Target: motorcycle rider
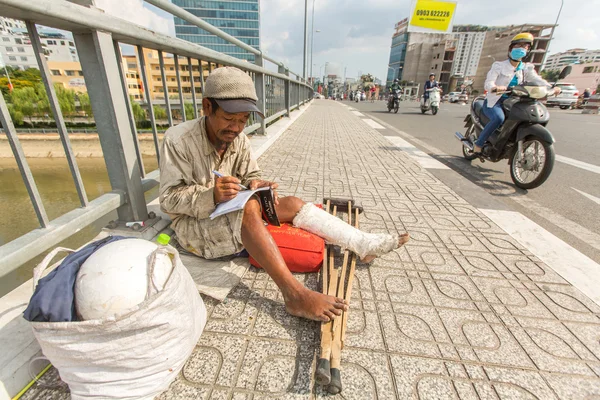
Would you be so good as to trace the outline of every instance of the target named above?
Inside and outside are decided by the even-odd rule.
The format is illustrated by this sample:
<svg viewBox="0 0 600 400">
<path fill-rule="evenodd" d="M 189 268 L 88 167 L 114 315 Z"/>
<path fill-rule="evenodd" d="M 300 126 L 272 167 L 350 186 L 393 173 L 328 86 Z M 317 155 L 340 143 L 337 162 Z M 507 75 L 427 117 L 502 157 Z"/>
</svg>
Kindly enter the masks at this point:
<svg viewBox="0 0 600 400">
<path fill-rule="evenodd" d="M 523 62 L 531 48 L 533 44 L 534 38 L 532 34 L 527 32 L 522 32 L 513 37 L 508 49 L 508 59 L 504 61 L 497 61 L 493 63 L 491 68 L 487 75 L 484 87 L 487 92 L 486 98 L 483 105 L 483 112 L 490 120 L 485 126 L 474 145 L 474 154 L 480 154 L 485 143 L 489 137 L 496 129 L 502 125 L 505 119 L 504 111 L 501 104 L 508 98 L 508 94 L 497 94 L 508 89 L 526 82 L 541 86 L 542 85 L 551 86 L 545 80 L 538 75 L 532 63 Z M 562 91 L 556 86 L 553 93 L 558 94 Z"/>
<path fill-rule="evenodd" d="M 394 94 L 396 90 L 400 90 L 400 86 L 399 81 L 398 79 L 394 79 L 392 84 L 390 88 L 389 89 L 388 104 L 388 108 L 392 106 L 393 106 L 393 104 Z"/>
<path fill-rule="evenodd" d="M 429 98 L 430 94 L 429 90 L 427 89 L 431 89 L 435 87 L 440 88 L 440 87 L 439 83 L 435 80 L 435 74 L 430 72 L 429 79 L 425 84 L 424 87 L 424 102 L 426 103 Z"/>
</svg>

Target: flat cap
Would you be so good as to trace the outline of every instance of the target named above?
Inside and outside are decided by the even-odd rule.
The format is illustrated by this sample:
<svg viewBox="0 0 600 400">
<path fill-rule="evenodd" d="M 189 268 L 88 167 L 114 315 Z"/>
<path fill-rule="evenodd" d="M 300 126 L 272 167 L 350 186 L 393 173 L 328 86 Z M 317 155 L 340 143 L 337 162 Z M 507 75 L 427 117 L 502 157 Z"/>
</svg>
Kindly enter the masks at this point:
<svg viewBox="0 0 600 400">
<path fill-rule="evenodd" d="M 256 94 L 254 82 L 250 76 L 245 72 L 235 67 L 225 66 L 213 70 L 206 80 L 205 84 L 204 97 L 215 99 L 220 107 L 227 113 L 254 112 L 258 113 L 264 118 L 263 114 L 256 105 L 258 99 Z"/>
</svg>

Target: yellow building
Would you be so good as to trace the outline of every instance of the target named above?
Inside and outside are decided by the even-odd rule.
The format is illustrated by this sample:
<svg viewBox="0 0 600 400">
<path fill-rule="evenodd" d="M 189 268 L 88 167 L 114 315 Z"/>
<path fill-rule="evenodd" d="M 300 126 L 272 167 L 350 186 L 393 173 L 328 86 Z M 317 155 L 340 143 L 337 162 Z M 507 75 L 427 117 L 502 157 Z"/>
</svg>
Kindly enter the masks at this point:
<svg viewBox="0 0 600 400">
<path fill-rule="evenodd" d="M 52 75 L 52 83 L 61 85 L 67 89 L 72 89 L 78 92 L 87 92 L 80 62 L 66 62 L 48 61 L 48 65 Z M 138 62 L 137 55 L 124 55 L 122 59 L 123 69 L 126 73 L 128 92 L 133 99 L 140 102 L 145 101 L 144 89 Z M 157 50 L 145 49 L 145 65 L 148 76 L 148 83 L 152 100 L 164 100 L 164 90 Z M 163 55 L 169 97 L 177 102 L 179 90 L 177 83 L 174 57 L 170 54 Z M 183 95 L 186 101 L 191 100 L 191 87 L 188 61 L 186 56 L 179 59 L 180 76 Z M 197 98 L 200 102 L 202 92 L 200 74 L 200 67 L 197 60 L 192 60 L 192 71 Z M 202 62 L 204 78 L 208 77 L 208 62 Z M 211 68 L 213 69 L 217 67 L 213 62 Z"/>
<path fill-rule="evenodd" d="M 80 63 L 75 61 L 47 61 L 51 74 L 53 83 L 62 85 L 65 89 L 71 89 L 81 93 L 87 91 Z"/>
<path fill-rule="evenodd" d="M 164 100 L 164 88 L 161 75 L 160 64 L 157 50 L 144 49 L 145 67 L 148 77 L 148 83 L 152 100 Z M 179 91 L 177 82 L 174 57 L 170 54 L 163 54 L 163 57 L 169 98 L 177 100 Z M 180 76 L 183 95 L 186 100 L 191 99 L 191 86 L 188 61 L 186 57 L 179 57 Z M 197 60 L 192 60 L 192 71 L 197 99 L 201 99 L 201 91 L 200 67 Z M 137 56 L 133 55 L 123 56 L 128 73 L 140 75 Z M 203 68 L 204 80 L 208 75 L 208 62 L 203 62 Z M 212 68 L 217 67 L 212 62 Z M 141 77 L 138 79 L 141 87 Z M 139 90 L 143 94 L 143 87 Z"/>
</svg>

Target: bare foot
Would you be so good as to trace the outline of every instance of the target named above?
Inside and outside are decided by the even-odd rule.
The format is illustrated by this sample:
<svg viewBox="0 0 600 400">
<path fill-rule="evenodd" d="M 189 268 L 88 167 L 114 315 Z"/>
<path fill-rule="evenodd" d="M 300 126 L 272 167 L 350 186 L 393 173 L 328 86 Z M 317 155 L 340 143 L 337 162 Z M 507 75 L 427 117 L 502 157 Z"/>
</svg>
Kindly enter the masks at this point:
<svg viewBox="0 0 600 400">
<path fill-rule="evenodd" d="M 402 246 L 409 241 L 410 237 L 408 233 L 403 233 L 405 234 L 400 235 L 397 248 L 398 248 Z M 363 263 L 369 263 L 373 261 L 377 256 L 375 255 L 368 255 L 364 257 L 359 260 Z"/>
<path fill-rule="evenodd" d="M 286 311 L 292 315 L 312 320 L 327 322 L 334 319 L 337 316 L 341 315 L 342 311 L 347 311 L 348 307 L 347 302 L 343 299 L 330 296 L 304 288 L 297 295 L 284 295 Z"/>
</svg>

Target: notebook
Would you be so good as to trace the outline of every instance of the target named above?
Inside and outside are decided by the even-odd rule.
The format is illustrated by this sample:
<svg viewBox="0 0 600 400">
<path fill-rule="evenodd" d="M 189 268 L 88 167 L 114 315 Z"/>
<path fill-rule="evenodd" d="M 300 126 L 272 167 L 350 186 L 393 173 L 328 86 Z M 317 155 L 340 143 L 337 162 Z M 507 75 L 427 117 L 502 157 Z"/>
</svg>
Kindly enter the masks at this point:
<svg viewBox="0 0 600 400">
<path fill-rule="evenodd" d="M 248 190 L 240 191 L 236 197 L 226 202 L 218 204 L 214 212 L 210 215 L 210 219 L 214 219 L 219 216 L 238 210 L 242 210 L 249 199 L 256 194 L 260 200 L 263 217 L 270 225 L 280 226 L 280 222 L 276 213 L 274 201 L 273 190 L 269 187 L 264 187 L 253 190 Z"/>
</svg>

